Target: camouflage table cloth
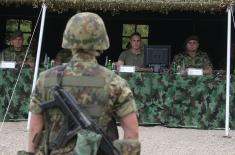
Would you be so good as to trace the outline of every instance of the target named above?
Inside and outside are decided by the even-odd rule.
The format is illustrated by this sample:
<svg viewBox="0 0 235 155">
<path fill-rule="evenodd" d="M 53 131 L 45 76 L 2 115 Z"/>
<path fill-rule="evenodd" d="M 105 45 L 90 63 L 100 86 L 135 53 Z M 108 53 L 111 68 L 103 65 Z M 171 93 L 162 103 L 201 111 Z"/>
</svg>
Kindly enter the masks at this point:
<svg viewBox="0 0 235 155">
<path fill-rule="evenodd" d="M 14 87 L 15 87 L 15 91 L 13 95 L 12 99 L 10 103 L 9 110 L 6 116 L 6 120 L 15 119 L 26 119 L 28 114 L 28 110 L 29 96 L 30 96 L 34 72 L 30 69 L 23 69 L 17 85 L 15 86 L 19 72 L 19 70 L 17 69 L 0 69 L 0 116 L 1 120 L 0 121 L 2 121 L 5 114 L 11 98 L 11 96 L 13 92 Z"/>
<path fill-rule="evenodd" d="M 139 111 L 139 122 L 145 124 L 159 123 L 171 127 L 191 127 L 208 129 L 215 128 L 224 128 L 226 96 L 226 77 L 221 75 L 201 76 L 191 76 L 171 74 L 136 73 L 132 74 L 128 73 L 119 73 L 122 77 L 126 79 L 134 93 Z M 230 127 L 234 129 L 235 127 L 235 106 L 234 102 L 235 88 L 235 82 L 233 77 L 231 81 L 230 112 Z"/>
<path fill-rule="evenodd" d="M 120 73 L 118 74 L 127 80 L 134 94 L 139 111 L 139 124 L 161 124 L 170 127 L 191 127 L 208 129 L 213 128 L 224 128 L 225 112 L 225 77 L 220 75 L 202 76 L 188 76 L 169 74 L 141 73 Z M 29 98 L 31 91 L 33 76 L 33 71 L 29 69 L 23 69 L 23 70 L 10 105 L 9 112 L 7 115 L 7 120 L 16 119 L 27 119 Z M 2 69 L 0 72 L 0 116 L 2 120 L 7 108 L 19 71 L 12 69 Z M 231 80 L 230 113 L 230 128 L 235 129 L 235 106 L 234 102 L 235 88 L 235 82 L 233 76 Z"/>
</svg>

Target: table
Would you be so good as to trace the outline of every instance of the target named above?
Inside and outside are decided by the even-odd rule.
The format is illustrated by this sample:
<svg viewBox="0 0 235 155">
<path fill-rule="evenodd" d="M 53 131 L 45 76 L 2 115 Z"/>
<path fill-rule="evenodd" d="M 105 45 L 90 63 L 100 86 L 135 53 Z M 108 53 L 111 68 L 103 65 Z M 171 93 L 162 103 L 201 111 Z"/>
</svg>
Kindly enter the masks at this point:
<svg viewBox="0 0 235 155">
<path fill-rule="evenodd" d="M 117 73 L 122 77 L 127 80 L 134 94 L 138 109 L 139 123 L 147 125 L 158 124 L 164 125 L 170 127 L 189 127 L 207 129 L 224 128 L 225 110 L 225 76 L 221 75 L 196 76 L 192 76 L 169 74 L 145 73 Z M 29 98 L 31 91 L 33 76 L 33 70 L 23 68 L 21 77 L 18 84 L 7 116 L 7 120 L 14 119 L 27 119 Z M 0 113 L 1 121 L 4 115 L 19 71 L 14 69 L 0 69 Z M 235 106 L 234 102 L 235 90 L 235 82 L 234 77 L 231 78 L 230 115 L 230 128 L 235 129 Z"/>
<path fill-rule="evenodd" d="M 12 119 L 23 119 L 27 118 L 28 112 L 28 108 L 29 98 L 31 91 L 33 76 L 34 73 L 32 69 L 23 69 L 17 85 L 11 102 L 10 105 L 9 111 L 6 118 L 7 120 Z M 0 69 L 0 116 L 1 120 L 0 121 L 2 121 L 9 103 L 19 72 L 19 70 L 17 69 Z"/>
<path fill-rule="evenodd" d="M 127 80 L 134 94 L 138 106 L 139 116 L 139 122 L 145 124 L 159 123 L 171 127 L 186 127 L 210 129 L 215 128 L 224 128 L 225 112 L 225 96 L 226 80 L 225 76 L 220 75 L 200 76 L 191 76 L 171 74 L 138 73 L 131 74 L 127 73 L 119 73 L 123 78 Z M 235 88 L 234 76 L 231 80 L 230 113 L 230 127 L 234 129 L 235 127 L 235 106 L 234 102 Z"/>
</svg>

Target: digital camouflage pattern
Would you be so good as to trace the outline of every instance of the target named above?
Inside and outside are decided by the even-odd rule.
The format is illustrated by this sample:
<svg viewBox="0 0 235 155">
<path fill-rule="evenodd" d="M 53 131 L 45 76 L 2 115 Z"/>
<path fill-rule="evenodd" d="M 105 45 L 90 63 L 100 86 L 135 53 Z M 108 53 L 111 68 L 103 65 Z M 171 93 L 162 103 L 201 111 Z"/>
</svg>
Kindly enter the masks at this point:
<svg viewBox="0 0 235 155">
<path fill-rule="evenodd" d="M 180 53 L 176 55 L 175 56 L 172 63 L 173 64 L 175 63 L 176 66 L 181 66 L 181 68 L 184 64 L 185 68 L 200 68 L 205 69 L 209 67 L 213 68 L 212 64 L 207 54 L 203 52 L 199 51 L 198 50 L 195 57 L 192 57 L 188 54 L 186 52 Z"/>
<path fill-rule="evenodd" d="M 215 75 L 193 76 L 170 74 L 142 73 L 136 73 L 132 74 L 124 73 L 119 73 L 123 78 L 127 80 L 134 94 L 138 109 L 139 115 L 139 123 L 146 124 L 161 124 L 170 127 L 188 127 L 208 129 L 219 128 L 224 128 L 225 110 L 225 95 L 226 77 L 223 75 Z M 230 126 L 233 130 L 235 127 L 235 106 L 234 102 L 235 90 L 234 76 L 231 80 L 230 113 Z"/>
<path fill-rule="evenodd" d="M 123 117 L 133 112 L 137 111 L 133 95 L 126 82 L 126 81 L 121 78 L 113 72 L 97 64 L 95 56 L 88 53 L 76 53 L 66 67 L 63 78 L 62 85 L 63 88 L 71 93 L 75 98 L 88 113 L 98 124 L 105 132 L 107 128 L 107 125 L 111 119 L 111 116 L 114 116 L 118 119 Z M 52 100 L 53 98 L 52 92 L 51 88 L 55 86 L 58 82 L 57 77 L 59 72 L 63 66 L 58 66 L 42 73 L 41 73 L 36 85 L 35 91 L 33 92 L 30 103 L 30 112 L 40 114 L 42 113 L 40 106 L 40 104 L 46 101 Z M 50 143 L 57 134 L 58 130 L 62 127 L 64 116 L 62 112 L 58 109 L 52 108 L 42 114 L 48 118 L 44 120 L 48 126 L 49 140 L 45 145 L 49 143 L 50 147 Z M 56 153 L 61 154 L 70 152 L 74 147 L 74 139 L 63 148 L 57 149 L 49 148 L 52 150 L 51 154 Z M 45 146 L 40 150 L 46 154 L 47 154 L 45 148 L 48 148 Z"/>
<path fill-rule="evenodd" d="M 1 59 L 1 60 L 8 61 L 16 61 L 18 63 L 22 63 L 24 59 L 26 52 L 27 49 L 26 48 L 22 48 L 22 50 L 20 51 L 15 51 L 13 47 L 9 47 L 7 48 L 0 53 Z M 32 52 L 29 48 L 28 54 L 26 59 L 26 63 L 29 62 L 34 62 L 33 51 Z"/>
<path fill-rule="evenodd" d="M 141 149 L 140 142 L 138 140 L 128 139 L 125 139 L 121 140 L 115 140 L 113 143 L 116 148 L 120 151 L 120 155 L 140 155 L 140 147 Z"/>
<path fill-rule="evenodd" d="M 29 97 L 31 93 L 31 90 L 33 78 L 33 70 L 31 69 L 23 69 L 21 73 L 21 75 L 18 81 L 18 83 L 16 87 L 15 92 L 11 101 L 10 106 L 8 113 L 6 117 L 6 120 L 27 119 L 28 113 L 28 109 Z M 0 120 L 2 121 L 10 100 L 11 96 L 13 92 L 13 89 L 16 83 L 17 78 L 19 73 L 19 69 L 0 69 L 0 104 Z"/>
<path fill-rule="evenodd" d="M 103 20 L 96 14 L 88 12 L 83 12 L 85 13 L 79 13 L 73 16 L 68 22 L 65 29 L 63 37 L 62 46 L 63 48 L 68 49 L 74 49 L 93 50 L 98 50 L 98 52 L 101 52 L 109 48 L 109 40 Z"/>
<path fill-rule="evenodd" d="M 97 134 L 88 130 L 83 130 L 79 132 L 78 135 L 75 148 L 75 152 L 79 153 L 77 154 L 80 155 L 97 155 L 97 154 L 101 140 L 102 136 L 103 135 Z"/>
<path fill-rule="evenodd" d="M 71 50 L 65 49 L 63 49 L 59 51 L 56 56 L 55 61 L 56 65 L 60 65 L 64 63 L 68 63 L 71 59 L 72 58 L 72 54 Z"/>
<path fill-rule="evenodd" d="M 169 74 L 147 73 L 137 73 L 118 73 L 122 78 L 126 79 L 134 95 L 138 110 L 139 115 L 138 118 L 140 124 L 150 125 L 153 124 L 159 124 L 171 127 L 192 127 L 206 129 L 224 128 L 225 112 L 225 95 L 226 77 L 223 75 L 215 75 L 193 76 Z M 27 107 L 29 103 L 29 96 L 31 92 L 31 88 L 33 79 L 33 70 L 27 69 L 23 69 L 22 74 L 17 87 L 7 116 L 7 120 L 12 119 L 27 119 L 27 113 L 28 115 Z M 0 99 L 1 103 L 0 110 L 1 120 L 3 119 L 13 88 L 17 76 L 19 71 L 12 69 L 0 69 L 0 76 Z M 230 115 L 230 128 L 235 130 L 235 77 L 231 76 Z"/>
</svg>

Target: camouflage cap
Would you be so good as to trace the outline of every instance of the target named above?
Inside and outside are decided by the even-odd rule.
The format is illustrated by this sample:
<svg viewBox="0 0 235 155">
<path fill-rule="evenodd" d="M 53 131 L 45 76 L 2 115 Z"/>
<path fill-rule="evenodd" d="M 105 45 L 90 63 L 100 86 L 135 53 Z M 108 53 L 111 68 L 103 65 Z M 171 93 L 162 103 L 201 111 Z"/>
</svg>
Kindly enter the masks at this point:
<svg viewBox="0 0 235 155">
<path fill-rule="evenodd" d="M 73 16 L 68 22 L 65 29 L 63 36 L 62 47 L 68 49 L 75 49 L 94 50 L 105 50 L 109 48 L 109 40 L 104 23 L 100 16 L 96 14 L 88 12 L 83 12 L 85 13 L 78 13 Z"/>
<path fill-rule="evenodd" d="M 23 37 L 23 33 L 20 31 L 15 31 L 17 32 L 13 32 L 10 36 L 10 40 L 15 39 L 17 37 Z"/>
<path fill-rule="evenodd" d="M 186 45 L 189 41 L 194 40 L 198 42 L 199 42 L 199 40 L 198 36 L 194 35 L 190 35 L 192 36 L 187 37 L 185 41 L 185 43 Z"/>
</svg>

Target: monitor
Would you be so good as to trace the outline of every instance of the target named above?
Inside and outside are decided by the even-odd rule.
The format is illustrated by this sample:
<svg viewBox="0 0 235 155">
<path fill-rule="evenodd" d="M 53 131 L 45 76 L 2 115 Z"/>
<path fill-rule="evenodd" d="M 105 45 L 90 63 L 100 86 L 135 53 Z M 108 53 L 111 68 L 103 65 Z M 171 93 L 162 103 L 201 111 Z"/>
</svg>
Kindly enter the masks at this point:
<svg viewBox="0 0 235 155">
<path fill-rule="evenodd" d="M 171 52 L 171 46 L 169 45 L 149 45 L 144 47 L 144 62 L 146 67 L 152 67 L 155 73 L 156 72 L 160 72 L 162 68 L 168 68 L 170 64 Z"/>
</svg>

